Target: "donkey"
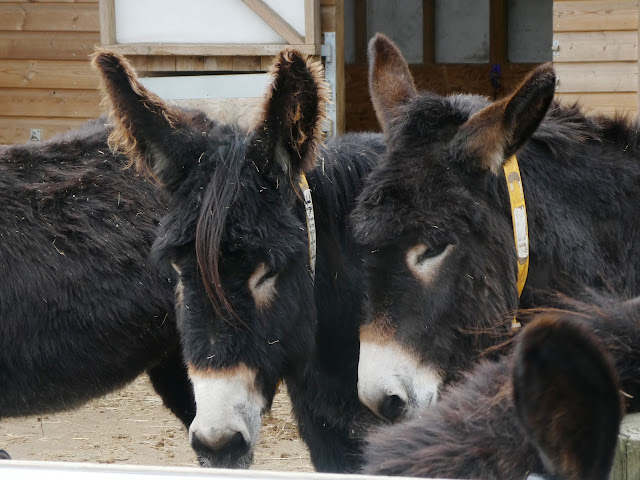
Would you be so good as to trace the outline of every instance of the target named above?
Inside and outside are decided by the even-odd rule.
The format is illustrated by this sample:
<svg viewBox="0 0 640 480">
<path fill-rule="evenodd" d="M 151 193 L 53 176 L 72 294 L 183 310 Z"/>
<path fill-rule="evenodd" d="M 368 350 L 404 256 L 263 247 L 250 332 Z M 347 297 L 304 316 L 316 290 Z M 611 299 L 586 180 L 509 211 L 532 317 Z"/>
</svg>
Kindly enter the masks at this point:
<svg viewBox="0 0 640 480">
<path fill-rule="evenodd" d="M 66 410 L 121 387 L 145 371 L 167 407 L 188 427 L 195 414 L 195 401 L 181 354 L 172 303 L 175 281 L 172 271 L 157 265 L 148 258 L 159 220 L 166 213 L 166 206 L 151 183 L 124 169 L 128 161 L 125 156 L 111 154 L 107 145 L 108 130 L 103 119 L 91 121 L 82 128 L 47 142 L 10 146 L 0 150 L 0 266 L 2 285 L 0 289 L 0 419 Z"/>
<path fill-rule="evenodd" d="M 200 112 L 186 112 L 169 105 L 143 87 L 124 58 L 105 51 L 98 52 L 93 61 L 102 78 L 104 93 L 111 105 L 115 128 L 110 142 L 124 150 L 140 171 L 156 179 L 170 203 L 153 248 L 155 255 L 179 272 L 176 307 L 184 354 L 195 393 L 197 412 L 190 429 L 190 440 L 203 465 L 248 466 L 258 437 L 262 411 L 269 409 L 279 380 L 285 380 L 302 439 L 308 444 L 315 468 L 322 471 L 353 471 L 359 468 L 363 429 L 376 419 L 359 401 L 357 391 L 358 334 L 364 295 L 363 266 L 359 250 L 353 245 L 346 221 L 365 178 L 384 150 L 383 136 L 371 134 L 350 135 L 321 144 L 326 96 L 320 64 L 308 60 L 295 50 L 285 50 L 276 57 L 272 84 L 265 95 L 263 115 L 251 131 L 213 121 Z"/>
<path fill-rule="evenodd" d="M 368 178 L 352 216 L 355 240 L 367 250 L 370 306 L 360 334 L 361 342 L 358 387 L 361 400 L 380 416 L 392 420 L 414 415 L 419 408 L 435 401 L 441 388 L 457 379 L 478 360 L 479 353 L 509 337 L 515 309 L 546 305 L 545 289 L 569 293 L 567 278 L 589 287 L 606 289 L 627 298 L 640 292 L 640 261 L 635 240 L 640 221 L 635 212 L 640 206 L 640 151 L 637 127 L 619 118 L 585 117 L 577 106 L 564 107 L 552 102 L 556 79 L 551 65 L 543 65 L 534 70 L 511 96 L 491 104 L 485 98 L 467 95 L 442 96 L 428 92 L 418 93 L 401 52 L 387 38 L 380 34 L 369 43 L 371 97 L 389 145 L 386 157 Z M 523 185 L 530 244 L 516 242 L 504 165 L 516 152 L 522 180 L 514 183 L 509 173 L 510 189 Z M 525 253 L 529 253 L 528 278 L 519 300 L 519 270 Z"/>
<path fill-rule="evenodd" d="M 607 305 L 566 310 L 552 309 L 538 312 L 517 338 L 515 350 L 497 362 L 483 361 L 458 384 L 450 388 L 436 405 L 422 413 L 422 417 L 381 429 L 370 437 L 367 449 L 365 473 L 440 478 L 524 479 L 532 472 L 568 480 L 590 479 L 606 480 L 611 469 L 624 405 L 620 391 L 620 380 L 623 390 L 638 391 L 640 311 L 638 301 L 621 304 L 610 299 Z M 629 406 L 633 410 L 638 400 L 633 399 Z"/>
</svg>

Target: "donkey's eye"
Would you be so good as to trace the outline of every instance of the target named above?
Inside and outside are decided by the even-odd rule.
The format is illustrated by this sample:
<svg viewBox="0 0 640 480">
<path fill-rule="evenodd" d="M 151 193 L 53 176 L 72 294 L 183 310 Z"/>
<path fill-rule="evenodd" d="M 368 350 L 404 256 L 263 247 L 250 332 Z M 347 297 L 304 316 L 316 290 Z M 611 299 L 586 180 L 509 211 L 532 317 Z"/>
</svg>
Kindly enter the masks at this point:
<svg viewBox="0 0 640 480">
<path fill-rule="evenodd" d="M 453 244 L 442 244 L 430 249 L 427 245 L 421 243 L 416 245 L 407 250 L 405 258 L 407 265 L 410 270 L 419 281 L 424 284 L 429 284 L 436 278 L 443 262 L 453 248 Z"/>
<path fill-rule="evenodd" d="M 277 272 L 269 269 L 264 263 L 260 263 L 249 278 L 248 285 L 251 293 L 254 298 L 257 307 L 261 309 L 269 306 L 276 294 L 276 286 Z"/>
<path fill-rule="evenodd" d="M 449 244 L 441 244 L 434 248 L 430 248 L 425 246 L 424 252 L 417 256 L 416 264 L 421 264 L 427 260 L 433 258 L 437 257 L 445 251 Z"/>
</svg>

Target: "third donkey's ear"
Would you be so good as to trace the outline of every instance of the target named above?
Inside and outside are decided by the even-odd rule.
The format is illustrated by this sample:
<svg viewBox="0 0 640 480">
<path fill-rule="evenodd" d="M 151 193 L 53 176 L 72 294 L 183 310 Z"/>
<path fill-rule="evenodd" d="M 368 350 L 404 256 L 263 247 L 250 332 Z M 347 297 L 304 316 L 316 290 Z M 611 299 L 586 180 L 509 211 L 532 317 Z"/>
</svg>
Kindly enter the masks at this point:
<svg viewBox="0 0 640 480">
<path fill-rule="evenodd" d="M 149 174 L 155 178 L 170 192 L 176 190 L 189 169 L 195 164 L 206 148 L 205 135 L 207 119 L 201 115 L 191 114 L 169 105 L 141 85 L 133 69 L 123 57 L 100 49 L 93 57 L 93 65 L 101 76 L 103 94 L 111 107 L 111 116 L 115 124 L 110 139 L 112 146 L 123 150 L 135 165 L 138 170 Z"/>
<path fill-rule="evenodd" d="M 596 336 L 583 325 L 581 319 L 571 318 L 570 314 L 554 312 L 540 315 L 524 329 L 517 340 L 513 381 L 514 401 L 517 415 L 527 433 L 530 440 L 540 453 L 541 459 L 552 474 L 566 480 L 599 480 L 608 478 L 613 461 L 620 422 L 623 414 L 623 404 L 620 392 L 619 380 L 612 360 Z"/>
<path fill-rule="evenodd" d="M 278 54 L 272 70 L 273 81 L 264 99 L 263 112 L 254 130 L 255 136 L 249 153 L 260 172 L 268 178 L 294 182 L 302 172 L 311 170 L 315 165 L 316 154 L 323 138 L 322 128 L 326 117 L 326 104 L 328 100 L 328 91 L 323 78 L 322 66 L 317 62 L 308 59 L 297 50 L 287 49 Z"/>
<path fill-rule="evenodd" d="M 397 114 L 400 107 L 417 95 L 415 84 L 406 61 L 395 44 L 383 34 L 378 33 L 370 40 L 368 53 L 369 61 L 369 85 L 370 95 L 377 118 L 384 132 L 388 134 L 390 125 Z"/>
<path fill-rule="evenodd" d="M 460 129 L 453 141 L 452 146 L 454 156 L 465 162 L 472 161 L 479 167 L 497 172 L 508 158 L 519 150 L 533 134 L 543 119 L 554 96 L 556 76 L 552 64 L 543 64 L 528 75 L 515 92 L 508 97 L 496 102 L 473 115 Z"/>
</svg>

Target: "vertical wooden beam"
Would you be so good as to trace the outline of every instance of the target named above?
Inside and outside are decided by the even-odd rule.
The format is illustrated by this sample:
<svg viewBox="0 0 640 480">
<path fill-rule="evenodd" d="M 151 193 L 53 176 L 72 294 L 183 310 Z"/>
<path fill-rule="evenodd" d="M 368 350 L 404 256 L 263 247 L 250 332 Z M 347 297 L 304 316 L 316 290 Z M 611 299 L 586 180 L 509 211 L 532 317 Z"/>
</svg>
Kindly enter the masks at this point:
<svg viewBox="0 0 640 480">
<path fill-rule="evenodd" d="M 490 43 L 489 62 L 492 64 L 499 64 L 506 63 L 508 59 L 507 40 L 508 17 L 507 4 L 507 0 L 490 0 Z"/>
<path fill-rule="evenodd" d="M 335 0 L 335 22 L 336 44 L 336 113 L 337 135 L 342 135 L 345 131 L 345 67 L 344 44 L 344 0 Z"/>
<path fill-rule="evenodd" d="M 110 45 L 116 43 L 115 5 L 115 0 L 99 0 L 99 10 L 100 32 L 100 40 L 102 45 Z"/>
<path fill-rule="evenodd" d="M 423 0 L 423 64 L 435 64 L 435 0 Z"/>
<path fill-rule="evenodd" d="M 305 44 L 320 45 L 321 41 L 320 16 L 320 0 L 305 0 Z"/>
<path fill-rule="evenodd" d="M 367 59 L 368 30 L 367 28 L 367 0 L 354 0 L 354 23 L 355 57 L 355 64 L 367 64 Z"/>
</svg>

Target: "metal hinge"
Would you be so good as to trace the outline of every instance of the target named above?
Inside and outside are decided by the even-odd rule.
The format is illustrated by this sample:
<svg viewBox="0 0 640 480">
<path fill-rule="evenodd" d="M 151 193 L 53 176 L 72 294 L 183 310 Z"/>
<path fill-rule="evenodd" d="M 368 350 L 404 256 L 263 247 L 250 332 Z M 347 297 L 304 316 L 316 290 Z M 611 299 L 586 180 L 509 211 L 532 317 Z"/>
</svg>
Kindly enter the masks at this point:
<svg viewBox="0 0 640 480">
<path fill-rule="evenodd" d="M 559 56 L 560 54 L 560 45 L 559 41 L 555 40 L 552 44 L 552 51 L 553 56 Z"/>
<path fill-rule="evenodd" d="M 335 32 L 324 32 L 324 44 L 321 45 L 321 55 L 324 59 L 325 79 L 329 87 L 330 93 L 330 102 L 327 106 L 327 120 L 323 129 L 327 132 L 327 136 L 335 136 L 337 132 L 336 97 L 336 74 L 337 70 L 336 61 L 336 41 Z"/>
</svg>

